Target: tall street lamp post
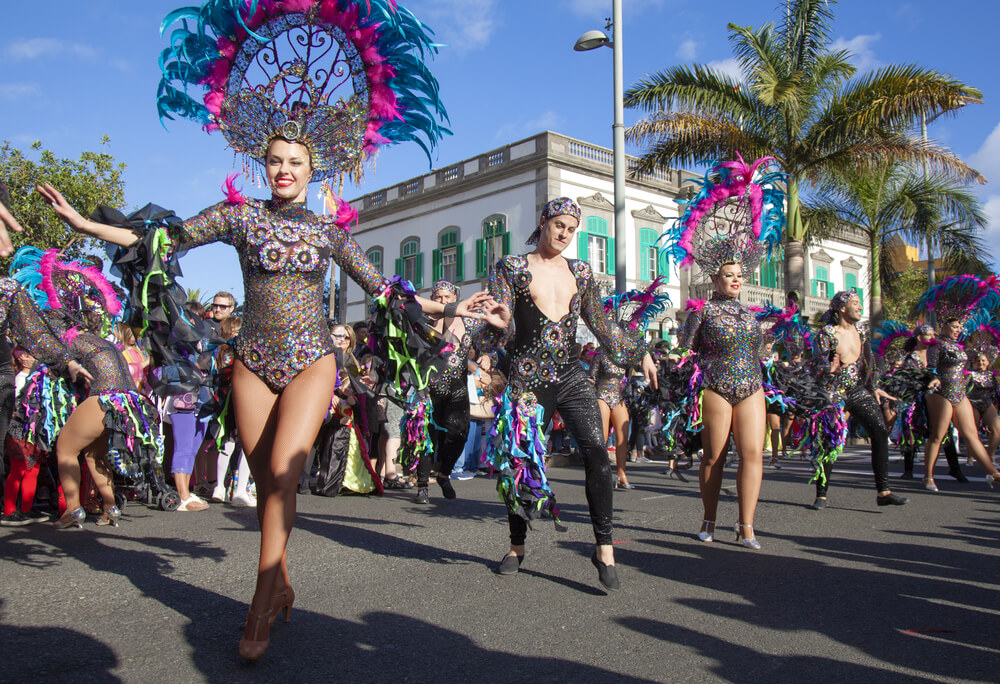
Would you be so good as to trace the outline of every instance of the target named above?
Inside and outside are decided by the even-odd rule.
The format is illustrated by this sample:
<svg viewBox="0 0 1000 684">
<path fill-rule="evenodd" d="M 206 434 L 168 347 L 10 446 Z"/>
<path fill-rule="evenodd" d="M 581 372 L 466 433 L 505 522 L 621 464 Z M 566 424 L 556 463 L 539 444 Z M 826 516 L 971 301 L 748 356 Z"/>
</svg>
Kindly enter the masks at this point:
<svg viewBox="0 0 1000 684">
<path fill-rule="evenodd" d="M 612 0 L 612 20 L 606 28 L 612 28 L 612 39 L 608 38 L 604 32 L 595 30 L 584 33 L 575 43 L 574 49 L 578 51 L 588 51 L 604 46 L 611 47 L 613 51 L 613 102 L 614 110 L 613 133 L 613 167 L 615 218 L 614 223 L 615 271 L 615 287 L 618 292 L 626 292 L 626 240 L 625 193 L 625 156 L 623 112 L 623 68 L 622 21 L 621 0 Z"/>
</svg>

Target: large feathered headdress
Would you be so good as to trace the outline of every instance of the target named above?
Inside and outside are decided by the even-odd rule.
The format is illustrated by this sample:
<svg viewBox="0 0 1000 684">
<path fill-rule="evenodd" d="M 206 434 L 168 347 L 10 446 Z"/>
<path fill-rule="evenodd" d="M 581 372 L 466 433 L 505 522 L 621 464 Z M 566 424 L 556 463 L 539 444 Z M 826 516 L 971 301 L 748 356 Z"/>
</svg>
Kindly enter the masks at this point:
<svg viewBox="0 0 1000 684">
<path fill-rule="evenodd" d="M 769 259 L 773 249 L 781 243 L 785 223 L 784 193 L 774 184 L 785 176 L 778 171 L 766 169 L 777 162 L 771 157 L 761 158 L 748 166 L 739 154 L 736 161 L 715 163 L 702 179 L 695 181 L 702 186 L 700 192 L 689 202 L 683 215 L 672 224 L 663 237 L 664 249 L 681 268 L 696 262 L 700 268 L 702 280 L 715 274 L 725 263 L 740 263 L 746 275 L 759 267 L 761 258 L 766 253 Z"/>
<path fill-rule="evenodd" d="M 936 311 L 939 325 L 950 319 L 958 320 L 964 327 L 976 311 L 982 310 L 991 311 L 1000 310 L 1000 279 L 994 274 L 985 279 L 972 275 L 961 275 L 947 278 L 924 293 L 915 305 L 915 313 L 919 315 L 926 311 Z"/>
<path fill-rule="evenodd" d="M 644 290 L 634 290 L 624 293 L 615 293 L 604 299 L 604 308 L 605 312 L 613 315 L 617 324 L 628 334 L 634 337 L 639 337 L 644 334 L 652 320 L 657 316 L 665 312 L 668 307 L 672 306 L 672 302 L 667 292 L 656 292 L 663 284 L 663 277 L 658 277 Z"/>
<path fill-rule="evenodd" d="M 966 323 L 963 329 L 963 335 L 964 347 L 969 354 L 970 360 L 974 355 L 982 353 L 986 355 L 991 366 L 1000 354 L 1000 322 L 995 317 L 993 313 L 984 308 L 976 310 Z"/>
<path fill-rule="evenodd" d="M 182 7 L 168 14 L 161 24 L 161 33 L 180 21 L 181 26 L 170 33 L 170 45 L 159 58 L 162 72 L 157 101 L 160 119 L 177 115 L 197 121 L 209 131 L 219 128 L 232 148 L 244 156 L 244 171 L 254 175 L 253 161 L 262 164 L 268 143 L 276 136 L 304 144 L 310 149 L 316 181 L 347 173 L 357 180 L 364 161 L 381 146 L 406 141 L 416 141 L 429 156 L 441 137 L 450 132 L 438 123 L 448 119 L 438 93 L 438 84 L 423 62 L 425 55 L 436 53 L 438 46 L 430 40 L 431 31 L 393 0 L 205 0 L 200 7 Z M 196 87 L 207 90 L 199 102 L 188 93 Z"/>
<path fill-rule="evenodd" d="M 788 358 L 803 354 L 805 350 L 811 348 L 811 334 L 809 325 L 802 320 L 798 307 L 792 301 L 786 309 L 780 309 L 770 303 L 761 308 L 751 307 L 756 313 L 756 319 L 767 326 L 766 336 L 769 340 L 781 343 Z"/>
</svg>

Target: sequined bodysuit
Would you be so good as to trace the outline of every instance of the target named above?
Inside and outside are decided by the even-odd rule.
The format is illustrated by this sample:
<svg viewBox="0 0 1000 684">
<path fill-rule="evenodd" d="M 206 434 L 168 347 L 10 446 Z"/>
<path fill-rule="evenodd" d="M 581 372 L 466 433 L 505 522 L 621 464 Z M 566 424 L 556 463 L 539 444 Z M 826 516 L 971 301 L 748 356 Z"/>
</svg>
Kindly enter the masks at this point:
<svg viewBox="0 0 1000 684">
<path fill-rule="evenodd" d="M 861 386 L 873 392 L 876 385 L 876 378 L 874 358 L 865 331 L 860 324 L 854 324 L 860 339 L 861 353 L 855 361 L 849 364 L 841 363 L 837 371 L 832 371 L 832 358 L 835 354 L 838 343 L 835 325 L 825 325 L 814 338 L 814 350 L 812 358 L 813 370 L 821 386 L 825 390 L 842 399 Z"/>
<path fill-rule="evenodd" d="M 35 358 L 55 371 L 63 370 L 70 359 L 66 347 L 62 344 L 42 317 L 41 312 L 28 293 L 22 289 L 16 281 L 8 277 L 0 277 L 0 333 L 5 332 L 14 342 L 23 347 Z"/>
<path fill-rule="evenodd" d="M 678 339 L 678 346 L 690 349 L 696 353 L 707 387 L 722 396 L 733 407 L 762 388 L 762 370 L 763 338 L 760 325 L 752 311 L 734 298 L 716 293 L 700 309 L 689 313 Z"/>
<path fill-rule="evenodd" d="M 71 355 L 92 375 L 90 395 L 97 395 L 109 392 L 138 392 L 126 359 L 113 343 L 89 333 L 80 333 L 72 341 L 69 347 Z"/>
<path fill-rule="evenodd" d="M 626 366 L 637 364 L 646 350 L 641 341 L 630 338 L 605 315 L 590 266 L 583 261 L 567 259 L 569 269 L 576 279 L 577 291 L 572 297 L 568 312 L 557 321 L 551 320 L 538 309 L 530 292 L 531 277 L 526 256 L 507 256 L 498 263 L 490 283 L 490 293 L 512 311 L 515 330 L 508 351 L 511 362 L 509 381 L 517 397 L 530 393 L 534 393 L 564 376 L 567 370 L 580 368 L 576 353 L 572 353 L 575 345 L 578 320 L 582 317 L 615 363 Z"/>
<path fill-rule="evenodd" d="M 584 462 L 586 477 L 586 496 L 596 543 L 612 544 L 612 478 L 602 432 L 600 413 L 595 394 L 575 352 L 577 322 L 582 317 L 612 360 L 622 366 L 638 365 L 645 351 L 644 342 L 630 337 L 605 314 L 590 265 L 582 261 L 567 259 L 567 265 L 576 282 L 577 291 L 571 298 L 568 312 L 558 320 L 552 320 L 540 311 L 531 294 L 532 277 L 525 255 L 504 257 L 496 266 L 490 282 L 490 292 L 496 300 L 511 309 L 514 334 L 507 346 L 508 386 L 502 399 L 509 397 L 519 416 L 538 421 L 542 430 L 555 410 L 559 411 L 568 429 L 575 437 Z M 513 501 L 506 498 L 511 544 L 524 544 L 527 527 L 525 518 L 512 511 Z M 498 413 L 493 428 L 511 417 Z M 501 469 L 499 482 L 510 481 L 510 474 Z M 503 446 L 508 452 L 517 445 L 508 444 Z"/>
<path fill-rule="evenodd" d="M 965 399 L 969 382 L 969 378 L 965 369 L 968 361 L 967 355 L 964 349 L 957 341 L 941 339 L 927 349 L 927 362 L 928 368 L 934 369 L 941 382 L 938 388 L 934 392 L 945 398 L 954 406 L 959 404 Z"/>
<path fill-rule="evenodd" d="M 598 399 L 603 401 L 612 409 L 623 402 L 623 391 L 626 373 L 626 369 L 614 363 L 601 351 L 594 359 L 592 369 L 592 375 L 595 381 L 595 389 Z"/>
<path fill-rule="evenodd" d="M 380 294 L 387 282 L 348 233 L 335 225 L 333 216 L 318 216 L 300 204 L 275 200 L 261 201 L 250 199 L 241 204 L 220 203 L 209 208 L 184 223 L 180 234 L 171 235 L 175 249 L 179 250 L 218 241 L 233 245 L 238 253 L 244 279 L 245 292 L 244 323 L 234 346 L 241 361 L 275 391 L 280 391 L 298 374 L 320 358 L 333 352 L 322 304 L 323 289 L 330 256 L 370 295 Z"/>
<path fill-rule="evenodd" d="M 982 414 L 986 412 L 991 405 L 995 406 L 997 399 L 997 378 L 995 372 L 991 370 L 984 371 L 970 371 L 971 383 L 971 387 L 968 392 L 968 397 L 974 408 Z"/>
</svg>

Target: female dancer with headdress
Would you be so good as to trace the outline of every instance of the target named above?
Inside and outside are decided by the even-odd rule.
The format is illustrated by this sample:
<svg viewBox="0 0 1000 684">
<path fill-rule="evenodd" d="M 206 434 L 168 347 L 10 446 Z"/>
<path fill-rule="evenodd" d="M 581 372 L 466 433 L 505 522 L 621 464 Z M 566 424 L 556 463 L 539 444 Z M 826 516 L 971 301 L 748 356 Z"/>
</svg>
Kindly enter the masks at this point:
<svg viewBox="0 0 1000 684">
<path fill-rule="evenodd" d="M 323 310 L 324 275 L 331 257 L 381 305 L 391 307 L 394 322 L 413 331 L 412 319 L 420 316 L 419 307 L 402 307 L 413 298 L 399 281 L 390 282 L 372 265 L 346 230 L 357 213 L 345 202 L 333 216 L 318 216 L 304 207 L 309 181 L 359 174 L 364 159 L 381 144 L 414 140 L 429 150 L 445 131 L 435 123 L 444 116 L 435 81 L 416 55 L 436 51 L 421 23 L 391 0 L 323 0 L 249 4 L 239 0 L 207 0 L 201 7 L 171 12 L 170 22 L 191 19 L 195 26 L 175 29 L 161 62 L 164 72 L 158 104 L 162 116 L 176 113 L 222 131 L 232 149 L 243 154 L 247 165 L 260 164 L 272 195 L 266 202 L 241 197 L 228 182 L 230 199 L 185 222 L 152 205 L 126 219 L 105 211 L 105 223 L 83 219 L 50 185 L 39 189 L 63 219 L 79 232 L 127 247 L 162 265 L 161 252 L 173 252 L 219 240 L 233 245 L 239 254 L 246 293 L 244 324 L 235 344 L 232 397 L 238 429 L 257 487 L 261 545 L 256 585 L 239 651 L 245 659 L 259 659 L 269 646 L 269 629 L 280 611 L 287 621 L 294 597 L 287 574 L 286 545 L 294 520 L 298 476 L 329 406 L 338 372 Z M 411 366 L 433 359 L 434 349 L 419 349 L 414 336 L 397 352 L 417 355 Z M 185 91 L 201 83 L 209 88 L 203 104 L 190 98 Z M 471 298 L 457 308 L 465 316 L 485 298 Z M 354 93 L 342 99 L 333 92 L 349 81 Z M 324 47 L 306 53 L 307 62 L 294 47 L 305 44 Z M 431 312 L 444 309 L 434 302 L 417 300 Z"/>
<path fill-rule="evenodd" d="M 963 336 L 963 329 L 976 309 L 1000 309 L 1000 294 L 995 279 L 985 281 L 974 276 L 965 275 L 948 278 L 924 293 L 916 306 L 921 310 L 935 310 L 943 323 L 937 343 L 930 346 L 927 352 L 927 366 L 938 375 L 929 385 L 929 391 L 925 396 L 927 405 L 929 434 L 925 449 L 925 470 L 924 487 L 929 491 L 938 491 L 934 478 L 934 469 L 941 445 L 950 426 L 954 424 L 965 443 L 967 453 L 974 457 L 987 472 L 986 482 L 992 488 L 993 484 L 1000 481 L 1000 474 L 981 443 L 974 418 L 972 406 L 967 395 L 968 381 L 966 368 L 968 357 L 960 341 Z"/>
<path fill-rule="evenodd" d="M 772 184 L 781 174 L 757 172 L 774 160 L 766 157 L 749 166 L 741 160 L 717 164 L 705 176 L 702 188 L 669 234 L 669 249 L 682 267 L 696 262 L 702 272 L 710 277 L 715 289 L 709 301 L 688 303 L 689 312 L 678 340 L 678 347 L 690 349 L 701 372 L 701 385 L 693 388 L 697 394 L 690 405 L 695 415 L 688 429 L 701 430 L 703 454 L 699 477 L 704 513 L 699 539 L 708 543 L 714 539 L 716 515 L 724 468 L 724 458 L 731 433 L 740 459 L 737 476 L 739 515 L 735 530 L 737 542 L 748 548 L 760 549 L 752 527 L 762 479 L 765 418 L 765 396 L 762 387 L 762 331 L 753 311 L 738 301 L 745 276 L 759 265 L 763 254 L 780 243 L 784 221 L 782 193 Z"/>
<path fill-rule="evenodd" d="M 151 477 L 162 484 L 162 442 L 159 418 L 154 406 L 139 393 L 125 358 L 115 345 L 102 337 L 101 333 L 111 328 L 122 307 L 112 287 L 97 268 L 77 262 L 60 260 L 57 249 L 43 253 L 33 247 L 24 247 L 16 253 L 12 268 L 15 279 L 29 286 L 46 310 L 48 320 L 74 359 L 80 362 L 91 376 L 89 392 L 76 406 L 59 432 L 55 447 L 61 485 L 67 509 L 55 524 L 57 528 L 82 527 L 86 514 L 80 503 L 80 458 L 81 452 L 103 501 L 103 513 L 97 524 L 117 526 L 121 513 L 116 505 L 111 474 L 107 469 L 106 459 L 115 471 L 132 482 L 144 481 Z"/>
<path fill-rule="evenodd" d="M 1000 441 L 1000 418 L 997 407 L 1000 396 L 1000 387 L 996 371 L 991 368 L 1000 353 L 1000 328 L 995 320 L 988 320 L 967 336 L 965 345 L 970 359 L 970 378 L 971 382 L 968 397 L 973 408 L 975 426 L 984 425 L 988 432 L 987 456 L 993 461 Z"/>
<path fill-rule="evenodd" d="M 592 362 L 591 370 L 600 409 L 605 443 L 607 442 L 611 426 L 615 431 L 616 477 L 615 488 L 630 490 L 636 487 L 628 482 L 626 474 L 630 420 L 629 411 L 623 398 L 627 369 L 615 363 L 612 357 L 602 347 Z M 668 294 L 656 292 L 663 280 L 658 277 L 645 291 L 635 290 L 626 293 L 613 295 L 604 300 L 605 313 L 613 317 L 620 328 L 630 337 L 642 339 L 651 319 L 664 311 L 671 302 Z M 643 429 L 638 425 L 632 425 L 633 430 Z"/>
</svg>

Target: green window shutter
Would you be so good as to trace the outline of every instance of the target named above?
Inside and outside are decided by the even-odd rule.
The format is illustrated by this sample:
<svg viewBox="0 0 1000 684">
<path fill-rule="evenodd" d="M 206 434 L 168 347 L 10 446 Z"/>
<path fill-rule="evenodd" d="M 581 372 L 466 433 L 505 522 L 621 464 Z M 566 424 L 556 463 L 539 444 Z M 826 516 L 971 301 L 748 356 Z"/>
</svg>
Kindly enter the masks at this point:
<svg viewBox="0 0 1000 684">
<path fill-rule="evenodd" d="M 462 281 L 465 279 L 464 272 L 464 244 L 459 242 L 456 246 L 456 281 Z"/>
<path fill-rule="evenodd" d="M 811 279 L 811 292 L 812 296 L 818 296 L 818 279 Z"/>
<path fill-rule="evenodd" d="M 443 274 L 442 263 L 442 249 L 436 249 L 432 251 L 432 281 L 437 281 L 441 279 Z"/>
<path fill-rule="evenodd" d="M 578 249 L 577 254 L 578 259 L 587 262 L 589 258 L 588 245 L 588 233 L 585 231 L 579 231 L 576 233 Z"/>
<path fill-rule="evenodd" d="M 831 281 L 827 281 L 827 297 L 831 299 L 837 291 L 834 286 L 834 285 Z"/>
<path fill-rule="evenodd" d="M 439 247 L 443 248 L 454 246 L 457 242 L 457 231 L 450 231 L 441 235 Z"/>
<path fill-rule="evenodd" d="M 663 276 L 663 281 L 669 283 L 670 281 L 670 265 L 669 254 L 664 250 L 660 250 L 658 253 L 658 275 Z"/>
<path fill-rule="evenodd" d="M 815 279 L 822 281 L 828 281 L 828 273 L 826 268 L 822 267 L 816 267 L 815 272 Z"/>
<path fill-rule="evenodd" d="M 484 238 L 476 239 L 476 277 L 481 278 L 486 277 L 488 270 L 487 258 L 486 241 Z"/>
<path fill-rule="evenodd" d="M 772 288 L 776 288 L 776 281 L 775 266 L 774 262 L 764 262 L 761 266 L 761 285 L 765 287 Z"/>
<path fill-rule="evenodd" d="M 415 281 L 413 284 L 416 289 L 419 289 L 423 287 L 423 253 L 417 253 L 415 257 Z"/>
<path fill-rule="evenodd" d="M 649 245 L 643 243 L 640 248 L 640 259 L 639 276 L 640 280 L 648 281 L 652 279 L 649 269 Z"/>
<path fill-rule="evenodd" d="M 845 273 L 845 290 L 850 291 L 857 288 L 857 275 L 853 273 Z"/>
<path fill-rule="evenodd" d="M 605 219 L 598 217 L 586 217 L 586 229 L 588 233 L 597 235 L 608 236 L 608 223 Z"/>
<path fill-rule="evenodd" d="M 865 298 L 864 288 L 859 287 L 855 287 L 856 291 L 861 302 L 863 307 L 863 310 L 867 309 Z"/>
<path fill-rule="evenodd" d="M 395 270 L 394 275 L 402 277 L 404 272 L 404 258 L 397 258 L 395 261 Z"/>
<path fill-rule="evenodd" d="M 609 275 L 615 275 L 615 250 L 614 239 L 606 237 L 606 273 Z"/>
<path fill-rule="evenodd" d="M 511 233 L 505 231 L 502 238 L 503 256 L 507 256 L 511 253 L 510 242 Z"/>
</svg>

